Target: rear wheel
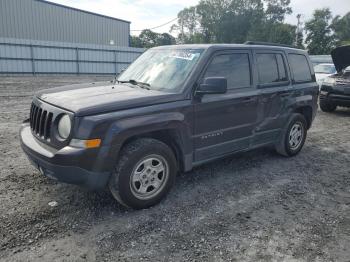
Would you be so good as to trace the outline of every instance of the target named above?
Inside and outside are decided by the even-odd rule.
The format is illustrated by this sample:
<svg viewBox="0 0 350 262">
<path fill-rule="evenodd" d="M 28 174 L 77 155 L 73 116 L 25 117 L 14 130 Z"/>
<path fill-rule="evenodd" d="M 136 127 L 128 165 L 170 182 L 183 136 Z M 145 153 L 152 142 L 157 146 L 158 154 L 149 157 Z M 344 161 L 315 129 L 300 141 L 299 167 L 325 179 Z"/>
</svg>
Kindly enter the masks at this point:
<svg viewBox="0 0 350 262">
<path fill-rule="evenodd" d="M 137 209 L 147 208 L 156 204 L 161 201 L 163 197 L 167 194 L 174 182 L 177 171 L 177 164 L 176 159 L 171 149 L 165 144 L 160 141 L 153 139 L 146 138 L 136 140 L 131 142 L 124 147 L 120 153 L 121 157 L 109 182 L 109 187 L 112 194 L 116 200 L 125 206 Z"/>
<path fill-rule="evenodd" d="M 293 114 L 288 123 L 287 128 L 283 132 L 279 142 L 276 146 L 276 151 L 282 155 L 287 156 L 293 156 L 299 153 L 303 146 L 305 142 L 307 133 L 307 123 L 304 116 L 301 114 L 295 113 L 297 114 Z"/>
<path fill-rule="evenodd" d="M 332 112 L 336 110 L 337 106 L 337 105 L 327 102 L 323 100 L 321 100 L 320 103 L 320 107 L 323 112 Z"/>
</svg>

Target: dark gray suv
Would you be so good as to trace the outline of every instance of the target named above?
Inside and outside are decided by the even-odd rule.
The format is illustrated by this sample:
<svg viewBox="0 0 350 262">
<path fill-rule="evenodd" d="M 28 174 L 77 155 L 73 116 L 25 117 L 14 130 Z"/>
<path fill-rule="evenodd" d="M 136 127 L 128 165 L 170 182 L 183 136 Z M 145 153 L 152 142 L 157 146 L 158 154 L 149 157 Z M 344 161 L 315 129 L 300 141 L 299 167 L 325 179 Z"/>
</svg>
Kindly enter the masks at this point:
<svg viewBox="0 0 350 262">
<path fill-rule="evenodd" d="M 240 45 L 232 44 L 190 45 L 170 46 L 153 48 L 144 53 L 114 81 L 61 87 L 41 91 L 34 96 L 29 119 L 23 123 L 20 132 L 22 148 L 35 167 L 43 174 L 63 182 L 84 185 L 93 189 L 109 188 L 114 197 L 122 204 L 137 209 L 149 207 L 159 202 L 171 188 L 178 171 L 185 172 L 202 163 L 234 153 L 245 151 L 264 146 L 274 146 L 279 153 L 286 156 L 294 156 L 301 150 L 317 110 L 318 87 L 310 60 L 306 52 L 297 49 L 269 44 L 248 43 Z"/>
</svg>

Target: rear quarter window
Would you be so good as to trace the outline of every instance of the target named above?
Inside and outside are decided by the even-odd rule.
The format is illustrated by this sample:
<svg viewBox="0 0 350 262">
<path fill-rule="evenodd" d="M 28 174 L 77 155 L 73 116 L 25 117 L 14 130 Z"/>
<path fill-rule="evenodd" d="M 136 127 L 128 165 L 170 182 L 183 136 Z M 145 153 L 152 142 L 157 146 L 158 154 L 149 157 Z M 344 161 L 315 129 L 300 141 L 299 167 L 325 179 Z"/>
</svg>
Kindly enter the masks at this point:
<svg viewBox="0 0 350 262">
<path fill-rule="evenodd" d="M 289 54 L 288 57 L 289 57 L 289 61 L 291 68 L 293 76 L 294 82 L 310 82 L 312 81 L 312 77 L 309 65 L 306 56 L 305 56 L 301 54 Z"/>
</svg>

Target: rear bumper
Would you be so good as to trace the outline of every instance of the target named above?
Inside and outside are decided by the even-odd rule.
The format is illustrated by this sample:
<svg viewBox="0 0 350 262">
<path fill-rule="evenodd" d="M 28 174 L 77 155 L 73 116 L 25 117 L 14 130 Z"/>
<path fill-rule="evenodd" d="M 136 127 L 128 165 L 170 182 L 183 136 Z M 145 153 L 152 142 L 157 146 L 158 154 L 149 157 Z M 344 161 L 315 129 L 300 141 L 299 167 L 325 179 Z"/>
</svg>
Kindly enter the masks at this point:
<svg viewBox="0 0 350 262">
<path fill-rule="evenodd" d="M 86 154 L 86 149 L 73 148 L 68 146 L 61 149 L 57 150 L 41 143 L 32 134 L 28 124 L 23 124 L 20 130 L 20 136 L 21 146 L 30 161 L 40 172 L 46 176 L 61 182 L 72 184 L 81 185 L 94 190 L 103 189 L 106 185 L 110 176 L 110 172 L 95 170 L 88 170 L 82 167 L 85 164 L 95 160 L 88 154 Z M 80 162 L 82 166 L 79 165 Z"/>
</svg>

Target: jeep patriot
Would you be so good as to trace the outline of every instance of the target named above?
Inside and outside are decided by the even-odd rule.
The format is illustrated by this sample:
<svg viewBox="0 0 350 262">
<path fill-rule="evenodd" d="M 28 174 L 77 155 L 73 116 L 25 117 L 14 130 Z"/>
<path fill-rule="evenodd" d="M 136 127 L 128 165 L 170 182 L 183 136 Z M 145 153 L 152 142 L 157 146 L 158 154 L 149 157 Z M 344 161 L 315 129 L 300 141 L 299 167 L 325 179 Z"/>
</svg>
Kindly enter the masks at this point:
<svg viewBox="0 0 350 262">
<path fill-rule="evenodd" d="M 163 46 L 150 49 L 143 54 L 113 81 L 87 84 L 78 84 L 39 91 L 33 98 L 29 118 L 21 125 L 20 138 L 22 147 L 32 164 L 44 175 L 62 182 L 86 186 L 91 189 L 102 189 L 108 187 L 115 199 L 125 206 L 137 209 L 146 208 L 156 204 L 167 194 L 174 183 L 177 172 L 185 172 L 200 164 L 235 153 L 245 151 L 264 146 L 274 146 L 277 152 L 285 156 L 294 156 L 301 151 L 317 110 L 318 87 L 312 65 L 306 51 L 284 46 L 251 42 L 244 44 L 222 44 Z"/>
</svg>

